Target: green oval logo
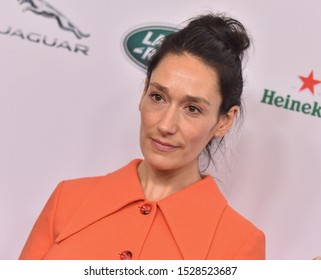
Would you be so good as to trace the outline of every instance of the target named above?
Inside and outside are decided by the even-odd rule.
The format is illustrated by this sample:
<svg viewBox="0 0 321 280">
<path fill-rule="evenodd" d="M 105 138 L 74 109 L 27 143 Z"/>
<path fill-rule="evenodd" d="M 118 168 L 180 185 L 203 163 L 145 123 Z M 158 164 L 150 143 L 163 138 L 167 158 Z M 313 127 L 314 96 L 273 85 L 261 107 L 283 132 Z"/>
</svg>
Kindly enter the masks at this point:
<svg viewBox="0 0 321 280">
<path fill-rule="evenodd" d="M 146 71 L 149 60 L 151 56 L 155 51 L 158 45 L 161 43 L 165 36 L 166 36 L 179 30 L 176 28 L 165 26 L 147 26 L 140 28 L 136 29 L 128 33 L 124 40 L 124 48 L 126 53 L 130 59 L 134 62 L 141 68 Z"/>
</svg>

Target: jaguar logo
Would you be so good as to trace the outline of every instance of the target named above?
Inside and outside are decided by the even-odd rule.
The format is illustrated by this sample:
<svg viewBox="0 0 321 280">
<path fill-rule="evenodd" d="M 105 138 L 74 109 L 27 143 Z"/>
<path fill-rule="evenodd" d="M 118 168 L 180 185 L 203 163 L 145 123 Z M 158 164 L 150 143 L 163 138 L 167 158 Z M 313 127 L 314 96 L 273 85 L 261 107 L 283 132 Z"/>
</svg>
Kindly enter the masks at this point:
<svg viewBox="0 0 321 280">
<path fill-rule="evenodd" d="M 58 23 L 59 27 L 64 30 L 72 32 L 78 39 L 86 38 L 90 36 L 90 34 L 86 34 L 82 32 L 65 16 L 51 5 L 47 2 L 43 0 L 18 0 L 19 3 L 24 7 L 23 11 L 30 11 L 38 15 L 40 15 L 46 17 L 55 19 Z"/>
</svg>

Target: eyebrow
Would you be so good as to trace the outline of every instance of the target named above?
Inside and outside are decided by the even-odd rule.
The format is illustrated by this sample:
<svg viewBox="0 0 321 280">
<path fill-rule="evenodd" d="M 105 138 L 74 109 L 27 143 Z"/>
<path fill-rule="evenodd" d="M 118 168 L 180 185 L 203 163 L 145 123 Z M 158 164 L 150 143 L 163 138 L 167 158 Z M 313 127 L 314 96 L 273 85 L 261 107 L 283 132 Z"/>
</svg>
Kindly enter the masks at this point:
<svg viewBox="0 0 321 280">
<path fill-rule="evenodd" d="M 202 102 L 210 106 L 211 106 L 210 102 L 204 98 L 200 97 L 190 96 L 191 95 L 187 95 L 185 96 L 186 100 L 188 100 L 192 102 L 198 103 Z"/>
<path fill-rule="evenodd" d="M 191 102 L 199 103 L 202 102 L 209 106 L 211 106 L 211 103 L 209 101 L 202 97 L 187 95 L 186 96 L 185 94 L 184 99 Z M 168 88 L 163 86 L 158 83 L 154 82 L 151 82 L 150 84 L 162 92 L 168 94 L 169 90 Z"/>
<path fill-rule="evenodd" d="M 163 86 L 156 82 L 151 82 L 150 84 L 155 87 L 159 90 L 165 93 L 168 93 L 169 91 L 169 89 L 167 87 Z"/>
<path fill-rule="evenodd" d="M 189 95 L 185 95 L 184 97 L 187 101 L 199 103 L 202 102 L 208 105 L 209 106 L 211 106 L 210 102 L 204 98 L 200 97 L 193 96 Z M 151 82 L 150 84 L 155 87 L 159 90 L 167 94 L 169 93 L 169 89 L 167 87 L 163 86 L 156 82 Z"/>
</svg>

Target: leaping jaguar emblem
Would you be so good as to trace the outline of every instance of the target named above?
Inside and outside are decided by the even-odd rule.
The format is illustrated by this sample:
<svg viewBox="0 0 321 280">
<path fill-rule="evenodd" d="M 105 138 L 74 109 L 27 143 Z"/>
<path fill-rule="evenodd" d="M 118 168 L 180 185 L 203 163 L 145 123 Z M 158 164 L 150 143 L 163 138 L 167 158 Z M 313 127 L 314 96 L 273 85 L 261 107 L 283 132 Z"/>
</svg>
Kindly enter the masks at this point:
<svg viewBox="0 0 321 280">
<path fill-rule="evenodd" d="M 43 0 L 18 0 L 18 1 L 21 5 L 25 5 L 23 11 L 30 11 L 38 15 L 44 16 L 45 17 L 52 18 L 56 19 L 61 29 L 72 32 L 78 39 L 86 38 L 90 36 L 90 34 L 86 34 L 82 32 L 65 16 L 51 5 L 47 2 Z"/>
</svg>

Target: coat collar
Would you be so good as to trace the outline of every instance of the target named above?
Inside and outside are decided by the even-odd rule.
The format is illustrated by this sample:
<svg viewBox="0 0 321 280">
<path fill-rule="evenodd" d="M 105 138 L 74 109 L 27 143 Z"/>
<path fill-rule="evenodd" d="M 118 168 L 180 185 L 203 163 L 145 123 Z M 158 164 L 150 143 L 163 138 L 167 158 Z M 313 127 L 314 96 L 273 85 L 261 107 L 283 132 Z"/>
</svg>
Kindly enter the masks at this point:
<svg viewBox="0 0 321 280">
<path fill-rule="evenodd" d="M 130 203 L 139 200 L 143 200 L 145 199 L 137 174 L 137 167 L 142 160 L 134 160 L 124 167 L 114 172 L 102 177 L 93 188 L 78 210 L 67 225 L 66 227 L 56 239 L 57 243 L 79 231 L 97 221 L 109 215 Z"/>
<path fill-rule="evenodd" d="M 214 181 L 211 177 L 207 176 L 200 181 L 193 184 L 180 191 L 169 196 L 157 202 L 157 204 L 162 212 L 173 236 L 182 254 L 184 259 L 205 259 L 209 249 L 218 224 L 223 211 L 228 204 L 218 189 Z M 137 167 L 142 160 L 136 159 L 131 162 L 126 166 L 101 178 L 101 179 L 93 189 L 65 228 L 55 240 L 59 242 L 77 232 L 118 210 L 128 204 L 137 201 L 145 199 L 139 180 L 137 172 Z M 113 197 L 112 201 L 107 198 Z"/>
<path fill-rule="evenodd" d="M 170 229 L 180 249 L 184 259 L 205 259 L 210 248 L 214 235 L 222 214 L 227 205 L 227 202 L 218 189 L 212 177 L 208 176 L 200 181 L 158 202 L 160 208 L 164 215 Z"/>
</svg>

